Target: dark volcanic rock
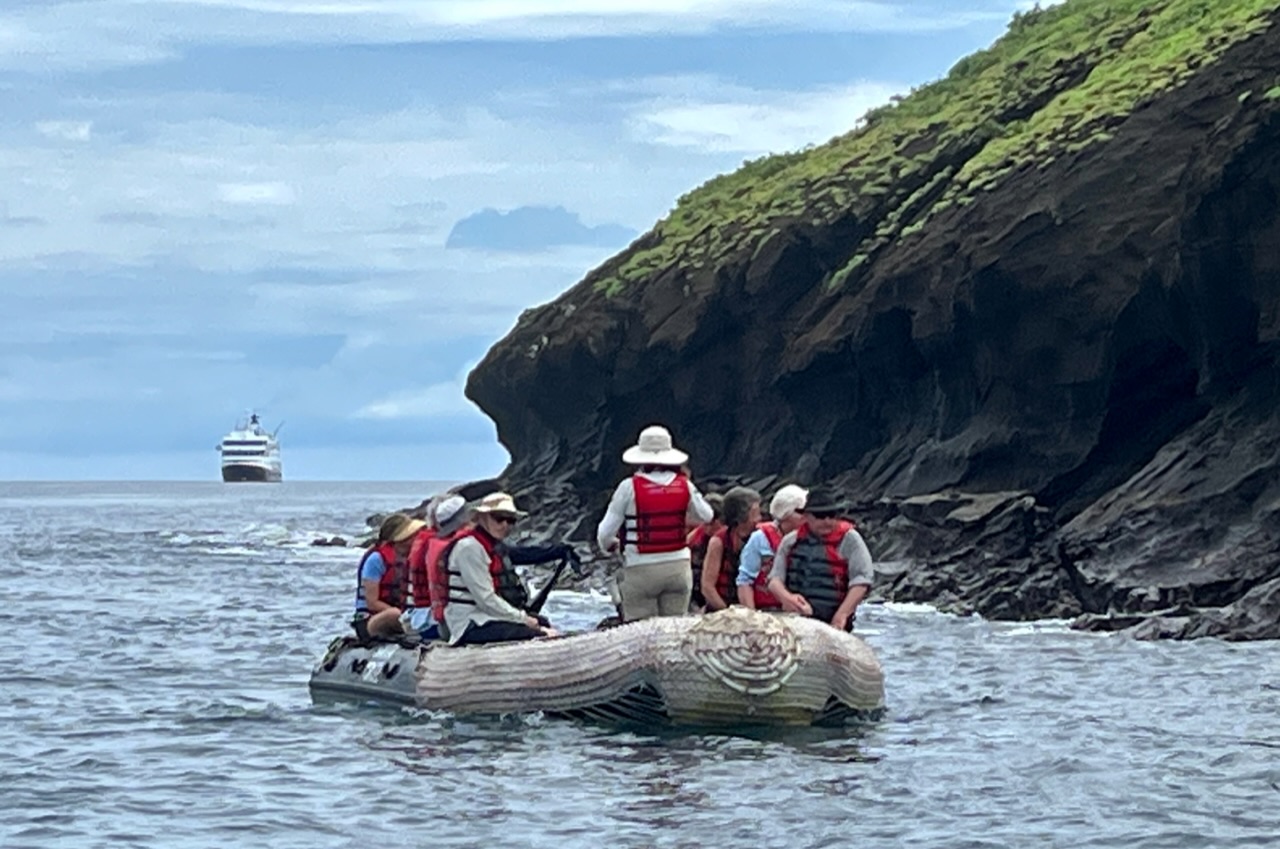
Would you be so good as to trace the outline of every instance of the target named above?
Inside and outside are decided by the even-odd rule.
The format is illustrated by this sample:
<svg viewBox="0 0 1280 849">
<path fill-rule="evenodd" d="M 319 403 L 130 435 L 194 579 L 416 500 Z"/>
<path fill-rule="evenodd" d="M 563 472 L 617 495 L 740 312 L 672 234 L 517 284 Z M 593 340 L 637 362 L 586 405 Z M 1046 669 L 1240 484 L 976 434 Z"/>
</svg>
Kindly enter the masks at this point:
<svg viewBox="0 0 1280 849">
<path fill-rule="evenodd" d="M 657 229 L 552 303 L 528 311 L 471 375 L 466 394 L 491 416 L 514 459 L 503 478 L 546 533 L 587 540 L 624 468 L 619 455 L 647 423 L 667 423 L 698 473 L 773 483 L 833 481 L 861 502 L 856 515 L 877 558 L 895 563 L 879 591 L 887 598 L 926 601 L 999 618 L 1076 617 L 1088 628 L 1135 624 L 1148 636 L 1276 637 L 1280 547 L 1280 100 L 1274 96 L 1280 32 L 1273 26 L 1235 44 L 1112 123 L 1091 145 L 1064 145 L 1036 164 L 1017 166 L 965 202 L 937 209 L 920 229 L 878 246 L 865 265 L 849 254 L 878 225 L 858 206 L 835 218 L 777 217 L 746 248 L 656 268 L 641 283 L 610 290 L 629 260 L 661 245 Z M 981 140 L 932 148 L 932 169 L 944 182 L 984 152 Z M 1059 91 L 1087 80 L 1089 67 L 1066 63 L 1046 91 L 1002 123 L 1025 120 Z M 836 286 L 836 271 L 852 264 L 859 273 Z"/>
</svg>

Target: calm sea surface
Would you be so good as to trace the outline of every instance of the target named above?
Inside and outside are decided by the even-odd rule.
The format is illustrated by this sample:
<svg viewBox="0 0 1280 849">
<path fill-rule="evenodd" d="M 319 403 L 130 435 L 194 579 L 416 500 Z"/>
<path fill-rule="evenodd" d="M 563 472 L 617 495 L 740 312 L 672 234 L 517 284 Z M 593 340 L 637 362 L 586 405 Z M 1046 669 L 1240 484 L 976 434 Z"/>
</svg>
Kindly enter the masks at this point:
<svg viewBox="0 0 1280 849">
<path fill-rule="evenodd" d="M 488 847 L 868 847 L 1275 847 L 1280 841 L 1280 645 L 1146 644 L 1115 636 L 1070 633 L 1060 623 L 998 624 L 894 606 L 871 606 L 858 624 L 886 667 L 889 714 L 861 731 L 753 736 L 631 733 L 529 717 L 479 721 L 414 711 L 313 705 L 306 686 L 310 667 L 348 618 L 356 552 L 308 546 L 315 536 L 360 533 L 366 514 L 416 503 L 432 485 L 287 483 L 280 485 L 95 484 L 0 484 L 0 843 L 0 847 Z M 600 597 L 555 593 L 546 611 L 559 626 L 588 627 L 608 611 Z"/>
</svg>

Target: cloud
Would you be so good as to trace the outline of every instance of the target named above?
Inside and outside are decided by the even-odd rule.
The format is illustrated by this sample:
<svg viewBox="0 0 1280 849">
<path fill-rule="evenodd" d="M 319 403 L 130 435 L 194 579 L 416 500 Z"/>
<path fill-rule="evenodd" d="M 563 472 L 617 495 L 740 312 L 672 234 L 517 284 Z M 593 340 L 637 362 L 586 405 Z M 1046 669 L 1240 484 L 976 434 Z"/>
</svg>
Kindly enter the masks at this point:
<svg viewBox="0 0 1280 849">
<path fill-rule="evenodd" d="M 478 411 L 463 396 L 461 384 L 455 382 L 434 384 L 420 389 L 410 389 L 398 392 L 361 407 L 353 416 L 358 419 L 375 419 L 384 420 L 414 418 L 431 418 Z"/>
<path fill-rule="evenodd" d="M 667 81 L 673 91 L 645 102 L 631 122 L 637 138 L 672 146 L 756 154 L 795 150 L 809 144 L 824 142 L 855 127 L 867 110 L 887 102 L 890 96 L 908 88 L 903 84 L 867 81 L 803 92 L 765 91 L 726 86 L 714 96 L 684 91 L 688 81 Z"/>
<path fill-rule="evenodd" d="M 262 183 L 228 183 L 217 185 L 217 199 L 229 204 L 239 204 L 284 205 L 293 204 L 294 194 L 289 185 L 281 182 L 264 182 Z"/>
<path fill-rule="evenodd" d="M 44 467 L 168 477 L 167 459 L 190 450 L 199 476 L 217 473 L 209 446 L 246 406 L 287 421 L 286 475 L 310 455 L 342 477 L 406 475 L 399 449 L 434 462 L 432 447 L 478 446 L 473 456 L 499 455 L 491 424 L 464 398 L 465 363 L 477 362 L 525 308 L 558 295 L 668 210 L 675 198 L 750 154 L 818 142 L 850 128 L 878 84 L 892 73 L 913 84 L 944 70 L 962 49 L 907 33 L 1012 9 L 1011 2 L 919 0 L 862 5 L 800 0 L 790 5 L 759 0 L 653 0 L 422 2 L 406 0 L 55 0 L 0 5 L 0 86 L 7 100 L 0 138 L 0 477 L 36 474 Z M 484 250 L 447 250 L 451 233 L 485 246 Z M 985 44 L 989 31 L 979 27 L 953 37 Z M 892 37 L 853 35 L 880 27 L 900 33 Z M 927 52 L 937 63 L 901 64 Z M 53 462 L 74 452 L 85 464 Z"/>
<path fill-rule="evenodd" d="M 489 208 L 459 220 L 451 229 L 445 244 L 448 249 L 462 248 L 516 252 L 535 252 L 558 246 L 575 245 L 610 247 L 623 247 L 637 235 L 636 231 L 617 224 L 585 225 L 577 214 L 558 206 L 523 206 L 504 212 Z"/>
<path fill-rule="evenodd" d="M 88 142 L 92 135 L 92 121 L 42 121 L 36 123 L 35 128 L 42 135 L 54 140 L 74 142 Z"/>
<path fill-rule="evenodd" d="M 104 213 L 97 216 L 97 222 L 105 224 L 113 224 L 132 225 L 152 227 L 163 227 L 172 222 L 174 218 L 147 211 L 118 211 Z"/>
<path fill-rule="evenodd" d="M 212 42 L 238 44 L 358 43 L 362 44 L 489 40 L 520 41 L 631 36 L 685 35 L 744 30 L 864 32 L 920 32 L 962 27 L 981 20 L 1006 19 L 1022 0 L 970 0 L 961 7 L 939 0 L 797 0 L 783 4 L 772 0 L 432 0 L 86 0 L 54 2 L 18 7 L 0 16 L 0 66 L 19 70 L 34 67 L 95 68 L 164 61 L 195 44 Z"/>
<path fill-rule="evenodd" d="M 20 228 L 41 227 L 46 226 L 48 222 L 42 218 L 34 216 L 12 216 L 5 214 L 0 214 L 0 228 L 12 228 L 16 229 Z"/>
</svg>

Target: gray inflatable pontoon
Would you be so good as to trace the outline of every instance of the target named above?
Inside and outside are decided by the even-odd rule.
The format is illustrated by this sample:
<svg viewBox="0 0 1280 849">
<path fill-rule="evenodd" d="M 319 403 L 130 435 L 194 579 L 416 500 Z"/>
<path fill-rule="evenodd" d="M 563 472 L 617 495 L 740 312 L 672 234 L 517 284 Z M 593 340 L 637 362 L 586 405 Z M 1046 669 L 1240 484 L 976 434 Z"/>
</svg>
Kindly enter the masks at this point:
<svg viewBox="0 0 1280 849">
<path fill-rule="evenodd" d="M 399 703 L 461 714 L 501 714 L 539 711 L 555 716 L 640 723 L 712 726 L 773 725 L 829 725 L 880 712 L 884 701 L 883 670 L 871 649 L 859 638 L 812 619 L 733 608 L 708 615 L 650 619 L 610 629 L 548 639 L 458 648 L 442 645 L 360 644 L 353 638 L 336 638 L 311 674 L 310 687 L 314 700 L 341 698 Z"/>
</svg>

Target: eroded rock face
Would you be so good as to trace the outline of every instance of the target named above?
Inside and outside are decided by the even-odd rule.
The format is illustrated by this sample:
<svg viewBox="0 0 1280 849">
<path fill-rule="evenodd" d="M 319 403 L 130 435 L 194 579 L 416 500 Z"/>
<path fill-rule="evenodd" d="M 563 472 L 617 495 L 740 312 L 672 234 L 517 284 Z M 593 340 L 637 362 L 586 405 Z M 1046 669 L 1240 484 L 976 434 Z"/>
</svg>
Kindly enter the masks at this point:
<svg viewBox="0 0 1280 849">
<path fill-rule="evenodd" d="M 1275 27 L 1232 48 L 1215 64 L 1141 107 L 1111 132 L 1111 139 L 1013 174 L 969 205 L 945 211 L 922 231 L 885 250 L 855 287 L 827 289 L 860 222 L 782 221 L 748 253 L 723 256 L 716 265 L 660 269 L 642 285 L 610 297 L 593 285 L 628 256 L 617 257 L 553 303 L 528 311 L 471 375 L 466 393 L 490 415 L 514 459 L 503 479 L 547 532 L 587 540 L 624 468 L 619 456 L 647 423 L 668 424 L 698 473 L 773 483 L 834 481 L 860 502 L 856 515 L 877 559 L 893 563 L 880 590 L 886 597 L 925 601 L 1005 619 L 1081 615 L 1087 627 L 1115 627 L 1115 615 L 1170 611 L 1167 625 L 1140 625 L 1156 636 L 1275 637 L 1280 556 L 1280 346 L 1280 100 L 1247 95 L 1273 87 L 1280 39 Z"/>
</svg>

